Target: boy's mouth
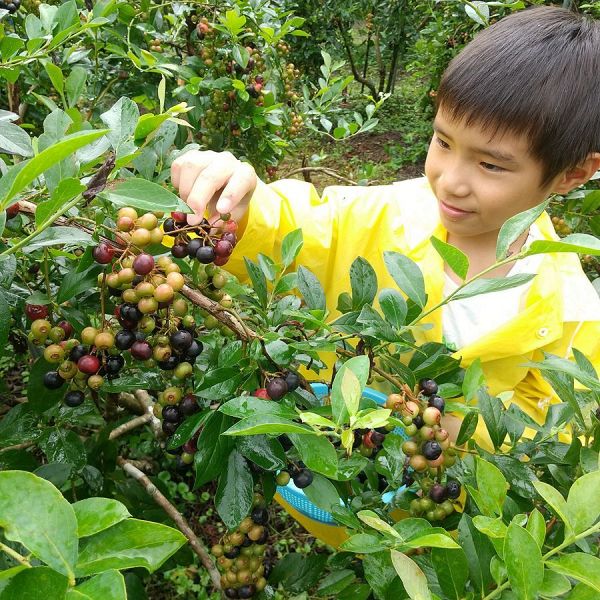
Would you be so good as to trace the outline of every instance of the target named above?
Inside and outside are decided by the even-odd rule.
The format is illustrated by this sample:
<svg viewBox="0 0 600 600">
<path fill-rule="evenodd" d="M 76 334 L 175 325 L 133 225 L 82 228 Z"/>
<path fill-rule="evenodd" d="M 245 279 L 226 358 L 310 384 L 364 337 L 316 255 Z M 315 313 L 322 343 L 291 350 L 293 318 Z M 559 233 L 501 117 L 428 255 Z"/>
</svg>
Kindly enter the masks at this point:
<svg viewBox="0 0 600 600">
<path fill-rule="evenodd" d="M 450 217 L 459 217 L 474 214 L 474 211 L 469 211 L 460 209 L 450 205 L 441 200 L 439 200 L 440 208 L 443 213 Z"/>
</svg>

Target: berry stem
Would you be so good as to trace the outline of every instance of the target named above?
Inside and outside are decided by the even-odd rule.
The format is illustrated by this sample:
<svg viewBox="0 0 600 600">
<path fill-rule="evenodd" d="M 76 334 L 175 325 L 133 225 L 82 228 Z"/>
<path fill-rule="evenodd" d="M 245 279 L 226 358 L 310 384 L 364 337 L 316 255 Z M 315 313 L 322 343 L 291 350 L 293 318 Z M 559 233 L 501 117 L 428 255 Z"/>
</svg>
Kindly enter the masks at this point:
<svg viewBox="0 0 600 600">
<path fill-rule="evenodd" d="M 8 546 L 0 542 L 0 550 L 7 554 L 22 565 L 31 568 L 32 566 L 28 560 Z"/>
<path fill-rule="evenodd" d="M 51 289 L 49 276 L 48 257 L 48 252 L 47 248 L 44 248 L 44 257 L 43 261 L 44 275 L 45 284 L 48 298 L 52 302 L 52 298 Z"/>
</svg>

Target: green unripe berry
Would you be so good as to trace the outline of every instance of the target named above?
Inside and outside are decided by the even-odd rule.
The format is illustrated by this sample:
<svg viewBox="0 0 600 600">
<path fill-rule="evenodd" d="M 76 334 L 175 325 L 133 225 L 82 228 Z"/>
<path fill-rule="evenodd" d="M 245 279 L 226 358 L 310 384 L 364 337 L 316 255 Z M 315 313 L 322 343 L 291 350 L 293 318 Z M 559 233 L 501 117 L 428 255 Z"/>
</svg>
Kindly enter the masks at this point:
<svg viewBox="0 0 600 600">
<path fill-rule="evenodd" d="M 174 370 L 174 376 L 178 379 L 185 379 L 193 373 L 193 369 L 192 365 L 188 362 L 181 362 Z"/>
<path fill-rule="evenodd" d="M 290 474 L 286 471 L 281 471 L 276 477 L 276 484 L 279 486 L 285 486 L 289 483 L 290 479 Z"/>
<path fill-rule="evenodd" d="M 31 325 L 31 333 L 34 338 L 41 340 L 45 340 L 48 336 L 52 327 L 49 321 L 42 319 L 38 319 L 33 321 Z"/>
<path fill-rule="evenodd" d="M 224 287 L 226 285 L 227 281 L 227 277 L 222 273 L 217 273 L 219 274 L 215 274 L 212 278 L 212 284 L 216 289 L 220 289 Z"/>
<path fill-rule="evenodd" d="M 103 377 L 97 374 L 95 375 L 90 376 L 87 382 L 88 387 L 93 390 L 97 390 L 103 385 L 104 381 Z"/>
<path fill-rule="evenodd" d="M 57 344 L 52 344 L 44 349 L 44 357 L 46 361 L 52 364 L 57 364 L 63 362 L 65 355 L 64 349 Z"/>
<path fill-rule="evenodd" d="M 52 327 L 50 331 L 48 336 L 50 340 L 56 343 L 60 342 L 64 340 L 66 336 L 66 334 L 63 328 L 56 326 L 57 327 Z"/>
<path fill-rule="evenodd" d="M 185 464 L 191 464 L 194 460 L 194 454 L 185 452 L 184 452 L 180 455 L 181 461 Z"/>
<path fill-rule="evenodd" d="M 211 330 L 217 328 L 219 325 L 219 321 L 212 315 L 208 315 L 204 320 L 204 324 L 205 328 Z"/>
<path fill-rule="evenodd" d="M 83 329 L 81 336 L 82 343 L 85 345 L 93 345 L 96 337 L 98 334 L 98 330 L 93 327 L 87 327 Z"/>
</svg>

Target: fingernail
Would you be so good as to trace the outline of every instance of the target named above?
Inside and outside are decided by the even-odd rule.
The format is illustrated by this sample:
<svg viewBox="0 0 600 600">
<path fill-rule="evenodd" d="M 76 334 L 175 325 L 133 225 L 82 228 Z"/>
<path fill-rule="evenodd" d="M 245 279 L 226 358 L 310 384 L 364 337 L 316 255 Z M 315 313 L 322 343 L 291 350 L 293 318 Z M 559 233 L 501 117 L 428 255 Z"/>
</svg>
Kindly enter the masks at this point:
<svg viewBox="0 0 600 600">
<path fill-rule="evenodd" d="M 217 211 L 221 214 L 225 214 L 231 210 L 231 200 L 228 198 L 220 198 L 217 203 L 216 207 Z"/>
</svg>

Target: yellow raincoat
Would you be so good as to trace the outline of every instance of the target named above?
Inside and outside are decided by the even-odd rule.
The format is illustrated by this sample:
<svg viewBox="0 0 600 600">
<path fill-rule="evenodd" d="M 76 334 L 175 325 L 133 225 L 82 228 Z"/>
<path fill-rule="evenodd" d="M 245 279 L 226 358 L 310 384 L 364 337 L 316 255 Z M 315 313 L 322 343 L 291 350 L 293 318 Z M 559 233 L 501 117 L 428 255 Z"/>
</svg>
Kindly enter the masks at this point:
<svg viewBox="0 0 600 600">
<path fill-rule="evenodd" d="M 333 186 L 326 188 L 320 198 L 313 185 L 297 180 L 283 180 L 267 185 L 260 182 L 251 201 L 248 214 L 240 225 L 241 238 L 226 268 L 242 280 L 247 280 L 243 257 L 255 259 L 259 252 L 277 259 L 285 234 L 302 227 L 304 243 L 296 263 L 310 269 L 318 278 L 324 287 L 331 318 L 337 316 L 336 306 L 339 293 L 350 291 L 349 268 L 355 258 L 361 256 L 369 261 L 376 271 L 379 287 L 397 287 L 385 268 L 382 252 L 389 250 L 404 253 L 419 265 L 424 275 L 428 302 L 426 309 L 441 301 L 444 281 L 444 263 L 429 241 L 431 235 L 446 241 L 446 231 L 439 219 L 437 202 L 425 177 L 386 186 L 366 187 Z M 544 351 L 568 358 L 573 347 L 583 352 L 600 372 L 600 299 L 584 273 L 576 254 L 546 254 L 526 296 L 524 308 L 519 315 L 454 354 L 465 368 L 479 357 L 491 394 L 514 390 L 511 402 L 515 402 L 536 421 L 543 422 L 548 405 L 559 400 L 538 371 L 523 366 L 525 362 L 542 360 Z M 418 342 L 442 340 L 441 310 L 424 319 L 434 327 L 419 334 Z M 546 212 L 535 222 L 546 239 L 559 239 Z M 490 446 L 481 418 L 475 438 L 484 445 Z M 317 536 L 334 544 L 342 539 L 322 533 L 328 526 L 319 525 Z M 303 525 L 314 531 L 307 519 L 299 518 Z"/>
</svg>

